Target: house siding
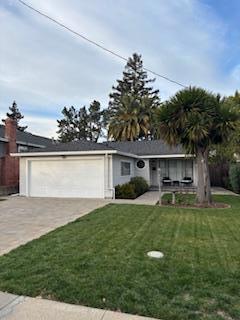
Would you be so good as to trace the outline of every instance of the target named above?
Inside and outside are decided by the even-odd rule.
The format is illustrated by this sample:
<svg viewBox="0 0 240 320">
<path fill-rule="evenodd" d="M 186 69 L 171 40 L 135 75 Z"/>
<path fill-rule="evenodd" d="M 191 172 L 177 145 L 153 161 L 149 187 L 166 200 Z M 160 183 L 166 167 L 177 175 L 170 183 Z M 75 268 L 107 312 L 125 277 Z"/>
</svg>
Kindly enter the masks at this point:
<svg viewBox="0 0 240 320">
<path fill-rule="evenodd" d="M 116 155 L 114 155 L 113 158 L 112 163 L 113 181 L 113 187 L 120 184 L 120 185 L 125 183 L 129 182 L 131 178 L 135 176 L 135 160 L 134 158 Z M 121 176 L 121 163 L 122 161 L 129 162 L 130 164 L 130 175 L 125 176 Z"/>
<path fill-rule="evenodd" d="M 135 176 L 139 176 L 144 178 L 150 186 L 150 172 L 149 163 L 149 159 L 145 159 L 143 160 L 145 163 L 145 167 L 140 169 L 140 168 L 137 167 L 137 161 L 141 160 L 140 159 L 136 159 L 135 162 Z"/>
</svg>

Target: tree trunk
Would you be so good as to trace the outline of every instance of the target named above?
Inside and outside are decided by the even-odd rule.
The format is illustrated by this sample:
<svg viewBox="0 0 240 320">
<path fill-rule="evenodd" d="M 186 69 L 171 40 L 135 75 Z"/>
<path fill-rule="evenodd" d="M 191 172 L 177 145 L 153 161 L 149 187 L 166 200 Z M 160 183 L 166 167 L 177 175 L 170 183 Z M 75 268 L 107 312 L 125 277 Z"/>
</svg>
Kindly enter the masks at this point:
<svg viewBox="0 0 240 320">
<path fill-rule="evenodd" d="M 212 201 L 211 197 L 210 180 L 209 170 L 208 159 L 209 151 L 208 149 L 202 150 L 203 149 L 198 149 L 197 154 L 197 168 L 198 174 L 197 195 L 197 202 L 202 205 L 207 205 L 211 203 Z"/>
</svg>

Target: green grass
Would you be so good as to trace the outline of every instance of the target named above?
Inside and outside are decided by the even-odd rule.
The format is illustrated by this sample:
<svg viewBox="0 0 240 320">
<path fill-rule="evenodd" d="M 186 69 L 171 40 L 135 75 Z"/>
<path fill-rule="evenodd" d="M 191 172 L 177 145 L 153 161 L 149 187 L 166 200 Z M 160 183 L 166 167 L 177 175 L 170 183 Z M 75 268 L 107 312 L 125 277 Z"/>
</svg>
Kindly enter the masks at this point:
<svg viewBox="0 0 240 320">
<path fill-rule="evenodd" d="M 223 320 L 240 319 L 240 198 L 232 196 L 216 196 L 214 200 L 231 204 L 231 208 L 223 209 L 188 209 L 166 207 L 127 205 L 109 205 L 25 245 L 0 258 L 0 290 L 8 291 L 13 293 L 34 296 L 40 296 L 65 302 L 115 310 L 170 320 L 200 319 Z M 165 254 L 164 258 L 159 260 L 148 258 L 146 254 L 150 250 L 160 250 Z"/>
<path fill-rule="evenodd" d="M 176 205 L 185 205 L 189 206 L 197 204 L 196 203 L 196 196 L 195 194 L 185 193 L 187 194 L 180 193 L 176 193 L 175 198 L 176 196 Z M 165 193 L 162 197 L 163 204 L 171 204 L 172 202 L 172 194 L 170 193 Z"/>
</svg>

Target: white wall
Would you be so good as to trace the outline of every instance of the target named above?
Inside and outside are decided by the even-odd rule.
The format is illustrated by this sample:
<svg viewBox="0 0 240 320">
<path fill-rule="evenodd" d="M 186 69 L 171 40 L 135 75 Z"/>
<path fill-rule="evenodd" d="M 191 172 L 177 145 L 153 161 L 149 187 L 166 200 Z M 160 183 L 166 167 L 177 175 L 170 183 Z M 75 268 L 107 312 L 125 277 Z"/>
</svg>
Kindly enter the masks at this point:
<svg viewBox="0 0 240 320">
<path fill-rule="evenodd" d="M 193 178 L 194 184 L 193 182 L 194 186 L 197 186 L 198 180 L 197 165 L 197 163 L 196 159 L 193 159 Z"/>
<path fill-rule="evenodd" d="M 140 176 L 144 178 L 150 186 L 150 172 L 149 163 L 149 159 L 141 159 L 142 160 L 145 162 L 145 167 L 141 169 L 137 167 L 137 161 L 140 160 L 140 159 L 135 159 L 135 176 Z"/>
<path fill-rule="evenodd" d="M 119 184 L 121 185 L 122 184 L 129 182 L 131 178 L 135 176 L 135 159 L 133 158 L 122 156 L 117 155 L 113 155 L 112 162 L 113 181 L 113 185 L 114 187 Z M 130 162 L 130 175 L 128 176 L 121 176 L 121 161 Z"/>
<path fill-rule="evenodd" d="M 19 165 L 19 191 L 20 195 L 24 196 L 27 195 L 27 189 L 26 191 L 27 184 L 26 180 L 28 175 L 27 174 L 27 162 L 26 158 L 20 158 Z"/>
</svg>

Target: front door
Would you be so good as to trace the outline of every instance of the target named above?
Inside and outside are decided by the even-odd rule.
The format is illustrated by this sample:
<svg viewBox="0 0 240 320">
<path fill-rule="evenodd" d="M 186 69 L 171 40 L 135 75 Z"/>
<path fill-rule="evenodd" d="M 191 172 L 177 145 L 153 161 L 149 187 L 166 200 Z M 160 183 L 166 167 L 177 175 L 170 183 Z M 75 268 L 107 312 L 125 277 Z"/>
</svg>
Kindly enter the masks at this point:
<svg viewBox="0 0 240 320">
<path fill-rule="evenodd" d="M 156 160 L 151 160 L 150 163 L 150 177 L 151 185 L 154 186 L 158 186 L 159 182 L 158 181 L 158 161 Z"/>
</svg>

